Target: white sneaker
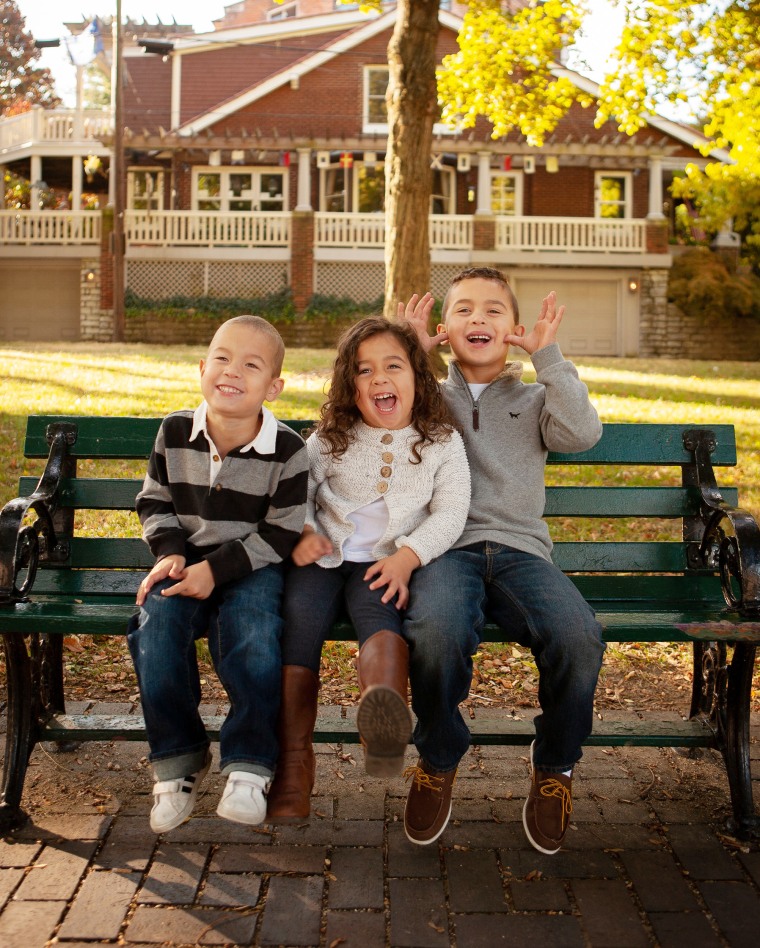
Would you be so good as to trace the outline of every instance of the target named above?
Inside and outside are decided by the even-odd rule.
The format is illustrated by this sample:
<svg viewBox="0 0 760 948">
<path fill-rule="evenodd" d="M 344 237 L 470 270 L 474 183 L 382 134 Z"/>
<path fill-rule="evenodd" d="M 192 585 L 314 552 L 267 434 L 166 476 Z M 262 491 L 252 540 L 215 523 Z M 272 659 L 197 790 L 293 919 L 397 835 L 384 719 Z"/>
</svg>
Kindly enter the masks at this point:
<svg viewBox="0 0 760 948">
<path fill-rule="evenodd" d="M 193 811 L 200 785 L 210 767 L 211 760 L 210 756 L 200 771 L 186 777 L 156 782 L 153 787 L 154 803 L 150 816 L 150 828 L 157 834 L 170 831 L 189 819 Z"/>
<path fill-rule="evenodd" d="M 257 774 L 236 771 L 230 773 L 221 799 L 217 809 L 217 814 L 227 820 L 248 825 L 257 825 L 263 822 L 266 816 L 266 794 L 271 783 L 271 779 Z"/>
</svg>

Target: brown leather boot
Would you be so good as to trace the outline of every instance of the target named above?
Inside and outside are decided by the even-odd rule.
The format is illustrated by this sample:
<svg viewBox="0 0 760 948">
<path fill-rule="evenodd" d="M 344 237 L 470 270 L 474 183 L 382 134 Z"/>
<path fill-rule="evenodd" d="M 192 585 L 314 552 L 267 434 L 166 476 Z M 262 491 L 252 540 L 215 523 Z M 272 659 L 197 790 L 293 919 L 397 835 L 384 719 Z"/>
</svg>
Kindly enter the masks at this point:
<svg viewBox="0 0 760 948">
<path fill-rule="evenodd" d="M 274 779 L 268 794 L 267 821 L 283 823 L 307 820 L 310 816 L 310 798 L 314 783 L 316 764 L 312 741 L 317 712 L 317 702 L 319 679 L 309 668 L 296 665 L 284 665 L 282 671 L 282 695 L 278 726 L 279 756 Z"/>
<path fill-rule="evenodd" d="M 362 695 L 357 712 L 357 726 L 365 752 L 365 766 L 368 776 L 389 777 L 399 775 L 403 768 L 403 756 L 412 734 L 412 719 L 407 702 L 409 659 L 408 645 L 400 635 L 387 630 L 381 630 L 370 637 L 360 649 L 357 664 L 360 689 Z"/>
</svg>

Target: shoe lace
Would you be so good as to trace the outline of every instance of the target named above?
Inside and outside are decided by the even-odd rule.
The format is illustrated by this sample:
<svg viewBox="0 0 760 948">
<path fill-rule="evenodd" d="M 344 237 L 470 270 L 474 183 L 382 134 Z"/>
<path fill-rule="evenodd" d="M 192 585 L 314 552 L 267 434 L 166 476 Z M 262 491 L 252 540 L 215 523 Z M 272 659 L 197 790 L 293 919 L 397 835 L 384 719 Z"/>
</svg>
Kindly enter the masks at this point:
<svg viewBox="0 0 760 948">
<path fill-rule="evenodd" d="M 540 794 L 545 797 L 556 797 L 560 798 L 562 807 L 563 815 L 568 816 L 572 813 L 573 808 L 572 801 L 572 794 L 568 787 L 558 780 L 554 778 L 548 778 L 542 781 L 539 790 Z"/>
<path fill-rule="evenodd" d="M 404 770 L 402 775 L 405 780 L 413 779 L 416 784 L 418 789 L 427 789 L 436 792 L 442 792 L 443 788 L 444 778 L 433 776 L 419 766 L 410 766 Z M 439 784 L 436 787 L 435 783 Z"/>
</svg>

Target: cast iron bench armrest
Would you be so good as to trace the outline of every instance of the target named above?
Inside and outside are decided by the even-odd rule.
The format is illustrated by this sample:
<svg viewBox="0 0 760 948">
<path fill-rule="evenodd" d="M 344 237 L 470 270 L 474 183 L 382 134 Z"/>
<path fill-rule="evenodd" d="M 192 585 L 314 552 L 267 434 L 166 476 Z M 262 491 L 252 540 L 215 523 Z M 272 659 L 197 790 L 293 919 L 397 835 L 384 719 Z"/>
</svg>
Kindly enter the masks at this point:
<svg viewBox="0 0 760 948">
<path fill-rule="evenodd" d="M 683 433 L 684 447 L 693 453 L 698 487 L 701 495 L 701 515 L 705 528 L 698 554 L 698 564 L 712 570 L 719 568 L 723 595 L 728 606 L 748 617 L 755 618 L 760 615 L 760 529 L 751 514 L 744 509 L 731 506 L 724 499 L 718 487 L 710 457 L 716 446 L 715 436 L 710 429 L 693 429 Z M 725 528 L 730 525 L 729 533 Z"/>
<path fill-rule="evenodd" d="M 69 423 L 57 423 L 49 425 L 46 435 L 50 448 L 46 467 L 34 491 L 29 496 L 16 498 L 7 503 L 0 513 L 0 606 L 27 600 L 35 579 L 39 561 L 59 562 L 67 558 L 67 544 L 58 541 L 53 521 L 60 499 L 59 488 L 69 447 L 76 443 L 77 426 Z M 32 524 L 23 524 L 30 510 L 38 516 Z M 27 578 L 18 586 L 18 576 L 25 569 Z"/>
</svg>

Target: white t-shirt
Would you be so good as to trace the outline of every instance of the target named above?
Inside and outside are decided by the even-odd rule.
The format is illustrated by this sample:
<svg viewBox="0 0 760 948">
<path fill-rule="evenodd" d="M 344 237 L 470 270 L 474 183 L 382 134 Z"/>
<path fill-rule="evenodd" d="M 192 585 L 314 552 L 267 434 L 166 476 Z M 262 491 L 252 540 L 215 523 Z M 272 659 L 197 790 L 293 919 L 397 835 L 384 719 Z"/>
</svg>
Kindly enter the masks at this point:
<svg viewBox="0 0 760 948">
<path fill-rule="evenodd" d="M 389 521 L 389 511 L 383 496 L 346 516 L 355 525 L 355 531 L 345 539 L 343 546 L 343 556 L 345 560 L 353 562 L 373 562 L 376 558 L 373 551 L 384 535 L 387 529 Z"/>
</svg>

